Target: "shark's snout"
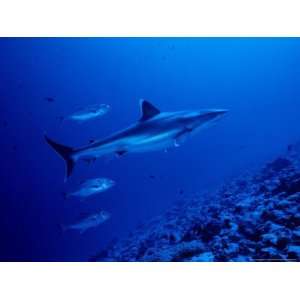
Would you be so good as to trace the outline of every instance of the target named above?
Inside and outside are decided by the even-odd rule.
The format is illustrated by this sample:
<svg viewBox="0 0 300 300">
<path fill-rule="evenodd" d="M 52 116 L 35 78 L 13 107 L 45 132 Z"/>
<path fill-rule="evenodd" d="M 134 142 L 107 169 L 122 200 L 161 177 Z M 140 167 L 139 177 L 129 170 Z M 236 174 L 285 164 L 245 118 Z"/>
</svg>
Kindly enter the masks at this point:
<svg viewBox="0 0 300 300">
<path fill-rule="evenodd" d="M 213 122 L 217 121 L 225 115 L 228 111 L 229 110 L 223 109 L 219 109 L 217 110 L 216 110 L 212 112 L 211 113 L 210 120 Z"/>
<path fill-rule="evenodd" d="M 229 110 L 225 109 L 217 109 L 211 112 L 212 116 L 217 116 L 215 117 L 221 116 L 227 113 Z"/>
<path fill-rule="evenodd" d="M 206 125 L 213 123 L 221 118 L 225 114 L 229 111 L 225 109 L 212 109 L 210 110 L 201 111 L 188 120 L 191 122 L 193 122 L 195 127 L 201 126 L 205 124 L 208 124 Z"/>
<path fill-rule="evenodd" d="M 207 121 L 211 121 L 219 119 L 221 117 L 229 111 L 225 109 L 213 109 L 215 110 L 211 110 L 204 112 L 206 113 L 200 113 L 200 119 L 206 120 Z"/>
<path fill-rule="evenodd" d="M 220 117 L 221 117 L 228 113 L 230 111 L 227 109 L 222 109 L 221 111 L 220 109 L 217 116 Z"/>
</svg>

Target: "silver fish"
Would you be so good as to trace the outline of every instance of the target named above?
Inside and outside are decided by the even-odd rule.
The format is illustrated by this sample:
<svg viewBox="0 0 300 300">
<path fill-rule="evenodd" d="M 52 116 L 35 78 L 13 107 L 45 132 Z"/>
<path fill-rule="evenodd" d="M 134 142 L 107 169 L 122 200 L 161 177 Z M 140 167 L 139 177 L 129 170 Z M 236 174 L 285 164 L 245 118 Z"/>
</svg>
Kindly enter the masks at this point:
<svg viewBox="0 0 300 300">
<path fill-rule="evenodd" d="M 90 105 L 83 109 L 76 112 L 70 116 L 66 118 L 66 119 L 79 122 L 82 122 L 97 118 L 104 115 L 105 114 L 110 110 L 110 106 L 107 104 L 96 104 L 94 105 Z"/>
<path fill-rule="evenodd" d="M 85 218 L 77 223 L 69 225 L 61 225 L 61 227 L 63 231 L 64 232 L 68 230 L 78 230 L 80 234 L 82 234 L 88 230 L 88 229 L 96 227 L 110 219 L 111 215 L 109 212 L 102 210 L 101 211 L 95 214 L 89 216 Z"/>
<path fill-rule="evenodd" d="M 113 180 L 106 178 L 96 178 L 94 179 L 90 179 L 83 182 L 82 182 L 77 190 L 69 193 L 65 193 L 64 196 L 66 198 L 73 197 L 86 198 L 96 194 L 101 193 L 111 188 L 116 184 Z"/>
</svg>

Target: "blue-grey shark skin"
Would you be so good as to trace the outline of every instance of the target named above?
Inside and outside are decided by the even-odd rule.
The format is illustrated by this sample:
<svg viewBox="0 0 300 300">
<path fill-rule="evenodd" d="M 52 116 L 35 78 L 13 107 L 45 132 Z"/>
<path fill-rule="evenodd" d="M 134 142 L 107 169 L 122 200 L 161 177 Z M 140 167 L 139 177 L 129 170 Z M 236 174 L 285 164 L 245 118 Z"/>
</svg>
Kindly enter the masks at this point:
<svg viewBox="0 0 300 300">
<path fill-rule="evenodd" d="M 228 110 L 220 109 L 215 109 L 195 111 L 188 111 L 168 112 L 160 113 L 160 111 L 147 101 L 141 100 L 141 107 L 142 117 L 138 122 L 122 131 L 116 133 L 105 139 L 91 143 L 85 146 L 75 149 L 63 146 L 58 144 L 46 137 L 47 142 L 66 160 L 67 166 L 67 177 L 69 177 L 72 171 L 74 163 L 80 159 L 93 158 L 97 158 L 107 154 L 114 153 L 121 155 L 132 152 L 145 152 L 163 149 L 167 149 L 171 147 L 177 146 L 188 136 L 196 132 L 200 129 L 212 123 L 225 114 Z"/>
</svg>

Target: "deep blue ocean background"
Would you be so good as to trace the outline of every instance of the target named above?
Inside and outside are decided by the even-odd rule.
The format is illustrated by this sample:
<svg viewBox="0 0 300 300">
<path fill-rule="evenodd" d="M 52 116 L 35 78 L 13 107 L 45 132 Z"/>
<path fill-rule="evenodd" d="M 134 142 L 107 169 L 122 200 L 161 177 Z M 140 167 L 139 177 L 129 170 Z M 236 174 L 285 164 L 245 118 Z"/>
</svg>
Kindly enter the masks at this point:
<svg viewBox="0 0 300 300">
<path fill-rule="evenodd" d="M 275 157 L 300 137 L 300 40 L 291 38 L 39 38 L 16 38 L 12 39 L 0 39 L 0 130 L 1 134 L 0 201 L 0 260 L 51 261 L 85 261 L 113 240 L 124 237 L 137 226 L 160 214 L 179 200 L 204 191 L 213 189 L 243 172 L 258 168 L 266 161 Z M 82 145 L 92 139 L 104 137 L 137 121 L 140 116 L 139 103 L 140 98 L 148 99 L 162 111 L 172 111 L 190 109 L 223 108 L 231 111 L 213 127 L 200 132 L 180 147 L 166 153 L 162 151 L 139 154 L 130 154 L 109 161 L 104 158 L 91 165 L 81 162 L 77 163 L 74 173 L 68 182 L 64 183 L 64 163 L 43 140 L 44 131 L 53 139 L 65 145 L 76 146 Z M 80 203 L 77 199 L 63 199 L 62 192 L 76 187 L 81 180 L 95 177 L 107 177 L 116 181 L 116 186 L 104 193 Z M 112 218 L 106 223 L 81 235 L 73 230 L 62 234 L 59 224 L 72 224 L 83 214 L 94 212 L 103 208 L 112 214 Z M 83 124 L 61 123 L 59 117 L 69 115 L 81 107 L 98 103 L 108 103 L 112 110 L 101 118 Z M 55 102 L 47 102 L 47 97 L 53 98 Z"/>
</svg>

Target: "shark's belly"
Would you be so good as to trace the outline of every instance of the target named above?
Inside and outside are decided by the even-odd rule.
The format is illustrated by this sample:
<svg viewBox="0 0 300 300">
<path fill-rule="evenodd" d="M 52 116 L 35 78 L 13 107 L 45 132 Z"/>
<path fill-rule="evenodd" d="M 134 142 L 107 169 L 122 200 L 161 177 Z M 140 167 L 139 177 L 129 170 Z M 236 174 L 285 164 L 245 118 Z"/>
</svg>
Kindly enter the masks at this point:
<svg viewBox="0 0 300 300">
<path fill-rule="evenodd" d="M 162 133 L 158 135 L 146 136 L 142 136 L 129 140 L 128 147 L 128 151 L 131 152 L 144 152 L 155 151 L 168 148 L 172 145 L 174 144 L 174 140 L 170 134 L 169 132 L 167 133 Z"/>
<path fill-rule="evenodd" d="M 97 147 L 93 147 L 83 150 L 85 151 L 80 151 L 77 155 L 76 159 L 89 158 L 96 158 L 115 152 L 117 148 L 117 146 L 113 144 L 107 144 L 109 145 L 104 145 Z"/>
<path fill-rule="evenodd" d="M 168 148 L 174 145 L 174 137 L 176 134 L 175 130 L 174 132 L 169 130 L 169 131 L 152 134 L 143 134 L 128 136 L 124 137 L 112 142 L 96 147 L 91 146 L 90 148 L 84 150 L 77 153 L 77 158 L 91 158 L 89 157 L 97 158 L 108 154 L 121 152 L 122 151 L 130 153 L 133 152 L 146 152 L 159 150 Z"/>
</svg>

